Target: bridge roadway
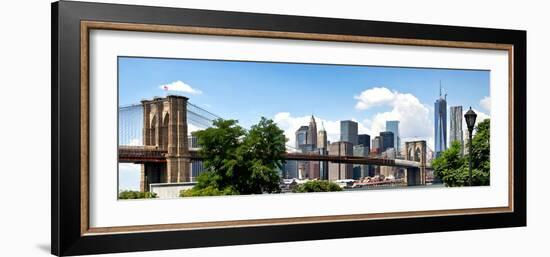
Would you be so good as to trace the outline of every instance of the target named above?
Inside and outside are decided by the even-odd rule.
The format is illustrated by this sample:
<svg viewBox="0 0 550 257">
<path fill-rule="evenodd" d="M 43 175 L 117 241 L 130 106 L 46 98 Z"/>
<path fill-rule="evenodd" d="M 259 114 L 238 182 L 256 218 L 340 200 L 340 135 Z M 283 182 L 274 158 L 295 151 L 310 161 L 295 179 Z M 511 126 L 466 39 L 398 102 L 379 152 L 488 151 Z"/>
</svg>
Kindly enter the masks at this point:
<svg viewBox="0 0 550 257">
<path fill-rule="evenodd" d="M 383 166 L 391 166 L 407 168 L 420 168 L 422 163 L 418 162 L 398 159 L 390 159 L 374 157 L 348 156 L 325 155 L 302 153 L 285 153 L 282 158 L 286 160 L 309 161 L 326 161 L 336 163 L 342 163 L 359 164 Z M 119 162 L 130 163 L 166 163 L 166 150 L 159 149 L 154 146 L 119 146 L 118 155 Z M 198 149 L 190 149 L 188 157 L 192 160 L 199 160 L 203 159 L 198 155 Z M 425 168 L 431 168 L 431 165 L 427 164 Z"/>
</svg>

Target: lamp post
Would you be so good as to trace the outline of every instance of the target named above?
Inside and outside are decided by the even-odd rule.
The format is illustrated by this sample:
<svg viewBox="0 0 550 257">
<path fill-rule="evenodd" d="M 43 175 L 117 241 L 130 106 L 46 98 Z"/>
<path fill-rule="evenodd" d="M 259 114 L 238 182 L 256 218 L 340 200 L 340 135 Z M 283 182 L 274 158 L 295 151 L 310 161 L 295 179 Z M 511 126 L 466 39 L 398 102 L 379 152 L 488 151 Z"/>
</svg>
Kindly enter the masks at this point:
<svg viewBox="0 0 550 257">
<path fill-rule="evenodd" d="M 470 106 L 470 109 L 466 112 L 464 116 L 465 118 L 469 133 L 469 144 L 468 148 L 469 162 L 469 186 L 472 186 L 472 146 L 472 135 L 477 115 L 472 109 Z"/>
</svg>

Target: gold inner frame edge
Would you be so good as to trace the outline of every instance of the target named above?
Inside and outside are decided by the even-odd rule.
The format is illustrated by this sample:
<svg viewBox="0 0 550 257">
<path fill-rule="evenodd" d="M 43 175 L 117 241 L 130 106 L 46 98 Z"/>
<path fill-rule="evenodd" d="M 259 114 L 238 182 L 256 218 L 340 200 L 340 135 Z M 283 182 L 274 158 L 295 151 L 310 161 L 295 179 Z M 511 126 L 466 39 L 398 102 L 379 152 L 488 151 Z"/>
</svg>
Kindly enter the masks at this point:
<svg viewBox="0 0 550 257">
<path fill-rule="evenodd" d="M 81 178 L 80 185 L 81 221 L 80 225 L 81 236 L 87 236 L 105 234 L 130 233 L 200 229 L 300 224 L 314 223 L 370 220 L 458 215 L 467 215 L 514 212 L 513 161 L 513 45 L 507 44 L 416 39 L 343 35 L 310 33 L 219 28 L 144 24 L 91 21 L 84 21 L 80 22 L 80 105 L 81 109 L 80 122 L 81 127 L 80 172 Z M 91 29 L 102 30 L 116 30 L 127 31 L 207 35 L 246 37 L 288 39 L 342 42 L 439 47 L 503 50 L 508 51 L 508 65 L 509 69 L 508 80 L 508 129 L 509 148 L 508 155 L 509 164 L 508 207 L 496 207 L 400 212 L 360 214 L 317 216 L 242 220 L 201 222 L 107 227 L 89 227 L 89 220 L 89 61 L 89 33 Z"/>
</svg>

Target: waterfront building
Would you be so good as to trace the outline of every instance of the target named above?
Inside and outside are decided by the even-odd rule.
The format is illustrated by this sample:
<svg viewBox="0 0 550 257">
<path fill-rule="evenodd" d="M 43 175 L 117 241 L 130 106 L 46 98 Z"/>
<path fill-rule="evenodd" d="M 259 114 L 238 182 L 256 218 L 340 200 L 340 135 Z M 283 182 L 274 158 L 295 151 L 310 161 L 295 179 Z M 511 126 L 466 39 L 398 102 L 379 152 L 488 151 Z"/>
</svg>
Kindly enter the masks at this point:
<svg viewBox="0 0 550 257">
<path fill-rule="evenodd" d="M 441 152 L 447 149 L 447 112 L 446 108 L 447 104 L 446 99 L 446 94 L 442 96 L 441 87 L 440 85 L 440 90 L 439 99 L 437 99 L 434 105 L 434 131 L 435 139 L 434 137 L 435 145 L 435 154 L 437 158 Z"/>
<path fill-rule="evenodd" d="M 323 180 L 328 180 L 328 162 L 324 161 L 320 161 L 319 164 L 319 178 Z M 318 148 L 317 150 L 319 154 L 320 155 L 328 155 L 328 150 L 325 148 Z"/>
<path fill-rule="evenodd" d="M 449 139 L 449 143 L 451 144 L 455 141 L 459 142 L 461 146 L 461 152 L 465 151 L 464 150 L 463 134 L 462 125 L 462 116 L 463 118 L 462 110 L 462 106 L 451 106 L 450 109 L 450 124 Z"/>
<path fill-rule="evenodd" d="M 354 121 L 348 120 L 343 120 L 345 121 L 340 121 L 340 141 L 349 142 L 353 145 L 357 145 L 358 143 L 358 123 Z"/>
<path fill-rule="evenodd" d="M 387 131 L 383 131 L 385 132 L 380 132 L 380 152 L 383 152 L 390 148 L 395 148 L 394 136 L 393 132 Z"/>
<path fill-rule="evenodd" d="M 306 176 L 306 178 L 311 179 L 320 179 L 320 162 L 318 161 L 310 161 L 309 163 L 308 172 Z"/>
<path fill-rule="evenodd" d="M 330 162 L 328 166 L 328 177 L 331 181 L 343 179 L 351 179 L 353 175 L 352 172 L 352 164 L 346 163 L 334 163 Z M 353 156 L 353 146 L 351 142 L 345 141 L 340 141 L 329 144 L 328 155 L 345 156 Z"/>
<path fill-rule="evenodd" d="M 368 165 L 360 164 L 354 164 L 353 167 L 353 179 L 356 179 L 355 180 L 369 176 L 371 176 L 369 173 L 369 167 Z M 359 145 L 353 146 L 353 156 L 364 157 L 368 157 L 369 155 L 369 147 L 368 147 L 361 144 Z"/>
<path fill-rule="evenodd" d="M 380 166 L 379 173 L 381 175 L 382 175 L 387 178 L 388 177 L 392 177 L 397 178 L 397 168 L 392 166 Z M 389 148 L 382 152 L 381 157 L 387 159 L 395 159 L 396 157 L 396 152 L 394 148 Z"/>
<path fill-rule="evenodd" d="M 400 152 L 401 146 L 400 148 L 401 141 L 400 143 L 399 124 L 400 122 L 397 120 L 388 120 L 390 121 L 386 121 L 386 131 L 389 131 L 393 133 L 394 135 L 394 147 L 397 154 L 401 153 Z"/>
</svg>

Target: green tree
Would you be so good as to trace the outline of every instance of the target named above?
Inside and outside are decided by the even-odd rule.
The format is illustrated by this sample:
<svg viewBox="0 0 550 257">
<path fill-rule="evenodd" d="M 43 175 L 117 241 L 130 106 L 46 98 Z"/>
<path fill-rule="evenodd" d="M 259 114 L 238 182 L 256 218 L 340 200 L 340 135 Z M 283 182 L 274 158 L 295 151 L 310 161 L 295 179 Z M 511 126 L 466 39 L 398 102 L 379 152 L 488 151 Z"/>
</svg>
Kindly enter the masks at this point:
<svg viewBox="0 0 550 257">
<path fill-rule="evenodd" d="M 467 159 L 463 158 L 461 154 L 461 145 L 458 141 L 454 141 L 449 148 L 441 153 L 441 155 L 432 162 L 432 166 L 434 170 L 434 175 L 442 180 L 447 186 L 454 187 L 459 186 L 463 186 L 467 183 L 468 179 L 468 166 Z"/>
<path fill-rule="evenodd" d="M 223 191 L 228 187 L 233 186 L 234 170 L 239 168 L 239 162 L 238 149 L 241 144 L 241 139 L 245 136 L 246 132 L 242 127 L 238 126 L 236 120 L 226 120 L 220 119 L 213 122 L 213 127 L 203 130 L 194 132 L 193 135 L 197 137 L 198 143 L 201 147 L 199 154 L 204 160 L 203 162 L 206 169 L 210 171 L 202 174 L 198 179 L 195 190 L 211 187 Z"/>
<path fill-rule="evenodd" d="M 295 188 L 294 187 L 293 192 L 297 193 L 312 192 L 327 192 L 338 191 L 342 191 L 342 188 L 337 184 L 333 182 L 324 180 L 311 180 L 299 185 Z"/>
<path fill-rule="evenodd" d="M 451 144 L 450 148 L 442 152 L 441 155 L 432 162 L 432 166 L 434 169 L 434 175 L 442 180 L 446 186 L 453 187 L 468 185 L 469 177 L 469 155 L 461 156 L 461 144 L 456 141 Z M 472 186 L 489 185 L 490 181 L 490 120 L 486 119 L 478 124 L 475 129 L 476 133 L 472 140 L 469 154 L 472 156 Z"/>
<path fill-rule="evenodd" d="M 216 175 L 212 172 L 208 172 L 202 174 L 198 176 L 197 181 L 198 181 L 197 185 L 190 189 L 186 190 L 180 190 L 180 197 L 205 196 L 233 195 L 240 194 L 231 186 L 227 186 L 223 188 L 216 186 Z"/>
<path fill-rule="evenodd" d="M 489 185 L 490 181 L 490 119 L 486 119 L 479 123 L 476 128 L 476 133 L 472 139 L 471 151 L 473 171 L 472 180 L 473 185 Z"/>
<path fill-rule="evenodd" d="M 234 186 L 241 194 L 259 194 L 265 192 L 271 193 L 276 192 L 280 192 L 279 183 L 280 178 L 277 170 L 282 169 L 283 161 L 282 155 L 286 152 L 284 131 L 278 128 L 276 124 L 271 120 L 262 117 L 259 123 L 252 126 L 250 130 L 243 139 L 242 143 L 238 149 L 238 154 L 244 167 L 236 176 Z"/>
<path fill-rule="evenodd" d="M 194 132 L 200 146 L 199 155 L 204 158 L 204 165 L 208 171 L 200 175 L 194 188 L 180 192 L 180 196 L 222 195 L 243 194 L 255 194 L 280 192 L 279 183 L 279 176 L 277 170 L 281 168 L 283 161 L 282 156 L 285 151 L 285 141 L 284 132 L 271 120 L 262 117 L 259 123 L 251 127 L 250 132 L 237 125 L 237 120 L 225 120 L 221 119 L 214 121 L 213 127 L 205 130 Z"/>
</svg>

